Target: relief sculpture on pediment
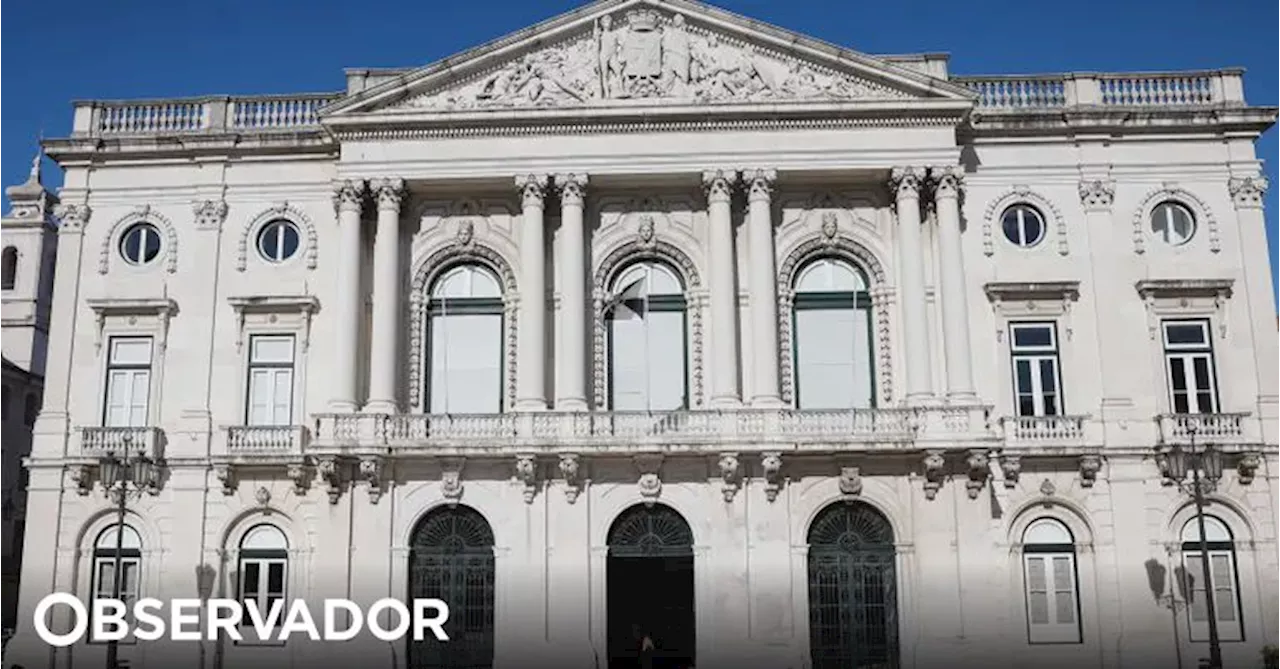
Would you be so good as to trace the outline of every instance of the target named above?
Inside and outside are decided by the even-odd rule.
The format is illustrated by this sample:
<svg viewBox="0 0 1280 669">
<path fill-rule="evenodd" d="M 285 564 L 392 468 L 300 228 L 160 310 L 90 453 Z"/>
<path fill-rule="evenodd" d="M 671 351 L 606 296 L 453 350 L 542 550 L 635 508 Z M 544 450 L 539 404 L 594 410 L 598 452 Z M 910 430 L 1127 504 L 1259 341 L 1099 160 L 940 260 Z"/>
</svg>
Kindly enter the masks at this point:
<svg viewBox="0 0 1280 669">
<path fill-rule="evenodd" d="M 451 110 L 497 108 L 574 106 L 612 101 L 666 99 L 676 102 L 719 103 L 723 102 L 852 100 L 861 99 L 899 99 L 907 96 L 884 85 L 842 73 L 790 56 L 765 51 L 707 30 L 692 28 L 681 13 L 665 16 L 654 9 L 630 10 L 620 17 L 605 15 L 595 22 L 590 33 L 523 55 L 452 89 L 431 91 L 409 99 L 407 106 Z"/>
</svg>

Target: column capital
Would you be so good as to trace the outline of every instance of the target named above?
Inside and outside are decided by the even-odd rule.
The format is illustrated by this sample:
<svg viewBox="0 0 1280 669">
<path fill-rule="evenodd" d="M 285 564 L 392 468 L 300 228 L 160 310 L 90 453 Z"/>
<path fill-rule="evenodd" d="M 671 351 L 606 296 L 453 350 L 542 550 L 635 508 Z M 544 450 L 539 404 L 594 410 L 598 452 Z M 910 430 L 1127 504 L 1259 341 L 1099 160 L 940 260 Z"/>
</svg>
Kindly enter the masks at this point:
<svg viewBox="0 0 1280 669">
<path fill-rule="evenodd" d="M 86 204 L 63 203 L 56 206 L 54 212 L 60 222 L 59 231 L 76 232 L 82 231 L 89 220 L 92 212 L 90 207 Z"/>
<path fill-rule="evenodd" d="M 560 192 L 562 203 L 576 204 L 581 205 L 585 198 L 589 179 L 587 174 L 574 173 L 576 174 L 559 174 L 555 176 L 555 182 Z"/>
<path fill-rule="evenodd" d="M 361 212 L 365 195 L 367 191 L 367 184 L 362 180 L 347 179 L 334 182 L 333 186 L 334 190 L 333 200 L 335 208 L 338 212 L 349 211 Z"/>
<path fill-rule="evenodd" d="M 733 170 L 705 170 L 702 176 L 703 187 L 709 202 L 728 202 L 732 196 L 732 189 L 738 180 L 738 173 Z"/>
<path fill-rule="evenodd" d="M 1230 177 L 1228 187 L 1236 209 L 1261 209 L 1263 205 L 1263 199 L 1269 187 L 1269 180 L 1262 174 L 1244 177 Z"/>
<path fill-rule="evenodd" d="M 776 169 L 760 168 L 755 169 L 747 169 L 742 171 L 742 180 L 748 186 L 748 201 L 769 200 L 777 178 Z"/>
<path fill-rule="evenodd" d="M 1108 179 L 1085 179 L 1078 184 L 1078 191 L 1082 205 L 1086 211 L 1105 211 L 1110 209 L 1114 200 L 1115 189 L 1114 182 Z"/>
<path fill-rule="evenodd" d="M 964 186 L 964 169 L 958 165 L 931 166 L 928 173 L 929 181 L 933 188 L 935 198 L 958 198 Z"/>
<path fill-rule="evenodd" d="M 521 193 L 522 203 L 526 206 L 532 205 L 543 206 L 548 185 L 551 179 L 548 174 L 522 174 L 516 176 L 514 182 L 517 189 Z"/>
<path fill-rule="evenodd" d="M 379 210 L 388 209 L 398 211 L 405 193 L 405 181 L 400 178 L 379 178 L 370 181 L 369 188 L 376 199 Z"/>
<path fill-rule="evenodd" d="M 918 198 L 924 175 L 924 171 L 916 167 L 894 167 L 891 172 L 889 180 L 889 186 L 895 193 L 897 199 L 912 198 Z"/>
</svg>

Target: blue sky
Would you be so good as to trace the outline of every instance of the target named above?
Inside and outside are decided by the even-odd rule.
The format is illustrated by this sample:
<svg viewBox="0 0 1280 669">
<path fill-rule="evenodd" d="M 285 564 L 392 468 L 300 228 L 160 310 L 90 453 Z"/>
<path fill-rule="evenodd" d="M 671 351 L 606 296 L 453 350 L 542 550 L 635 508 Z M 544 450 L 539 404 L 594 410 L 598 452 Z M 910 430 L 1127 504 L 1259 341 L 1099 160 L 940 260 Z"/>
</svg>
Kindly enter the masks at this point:
<svg viewBox="0 0 1280 669">
<path fill-rule="evenodd" d="M 574 0 L 359 0 L 112 0 L 13 1 L 5 5 L 0 40 L 0 178 L 6 186 L 23 181 L 40 134 L 58 137 L 69 134 L 74 99 L 335 91 L 343 89 L 343 67 L 402 67 L 426 64 L 584 4 Z M 1195 69 L 1245 66 L 1246 99 L 1254 105 L 1277 105 L 1279 4 L 1274 0 L 1172 0 L 1152 1 L 1079 0 L 1069 3 L 1041 3 L 1022 0 L 858 2 L 847 0 L 717 0 L 716 4 L 734 12 L 867 53 L 948 52 L 956 74 Z M 1273 259 L 1277 243 L 1277 130 L 1271 129 L 1258 144 L 1273 186 L 1267 197 L 1267 221 Z"/>
</svg>

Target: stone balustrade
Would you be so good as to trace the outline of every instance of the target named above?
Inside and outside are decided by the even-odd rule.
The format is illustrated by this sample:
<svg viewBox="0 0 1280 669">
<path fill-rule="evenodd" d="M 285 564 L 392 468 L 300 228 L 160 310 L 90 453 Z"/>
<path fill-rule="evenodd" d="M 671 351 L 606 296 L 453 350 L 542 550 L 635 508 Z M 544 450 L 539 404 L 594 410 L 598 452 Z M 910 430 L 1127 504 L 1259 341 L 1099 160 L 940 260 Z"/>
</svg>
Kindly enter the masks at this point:
<svg viewBox="0 0 1280 669">
<path fill-rule="evenodd" d="M 1181 445 L 1189 445 L 1194 438 L 1195 444 L 1234 445 L 1249 445 L 1262 443 L 1260 422 L 1248 412 L 1232 413 L 1194 414 L 1163 414 L 1157 418 L 1161 443 L 1166 446 Z"/>
<path fill-rule="evenodd" d="M 421 449 L 432 454 L 497 454 L 508 450 L 585 448 L 598 453 L 629 452 L 637 448 L 679 450 L 731 447 L 735 450 L 776 449 L 782 443 L 801 449 L 827 450 L 851 446 L 867 449 L 906 448 L 918 442 L 972 441 L 995 438 L 987 428 L 985 407 L 921 407 L 859 410 L 814 410 L 756 409 L 656 412 L 540 412 L 470 415 L 331 413 L 317 416 L 315 448 L 370 448 Z"/>
<path fill-rule="evenodd" d="M 953 81 L 974 91 L 979 95 L 977 107 L 982 112 L 1016 112 L 1091 106 L 1116 107 L 1201 107 L 1244 103 L 1242 70 L 1228 70 L 1152 73 L 1078 73 L 1035 75 L 1007 75 L 954 77 Z"/>
<path fill-rule="evenodd" d="M 164 432 L 158 427 L 113 427 L 87 426 L 80 429 L 80 454 L 85 457 L 99 457 L 111 453 L 120 457 L 142 453 L 154 459 L 162 459 L 164 452 Z"/>
<path fill-rule="evenodd" d="M 337 93 L 232 97 L 227 96 L 161 100 L 117 101 L 85 101 L 76 103 L 73 136 L 99 137 L 103 136 L 160 135 L 195 133 L 295 131 L 318 127 L 318 110 L 342 97 Z"/>
<path fill-rule="evenodd" d="M 1101 434 L 1093 434 L 1089 416 L 1081 415 L 1062 415 L 1058 416 L 1005 416 L 1000 421 L 1004 442 L 1009 446 L 1078 448 L 1090 443 L 1101 444 Z"/>
<path fill-rule="evenodd" d="M 272 455 L 287 454 L 300 454 L 304 451 L 310 432 L 306 426 L 296 425 L 285 425 L 281 426 L 227 426 L 226 442 L 228 454 L 234 456 L 264 454 Z"/>
</svg>

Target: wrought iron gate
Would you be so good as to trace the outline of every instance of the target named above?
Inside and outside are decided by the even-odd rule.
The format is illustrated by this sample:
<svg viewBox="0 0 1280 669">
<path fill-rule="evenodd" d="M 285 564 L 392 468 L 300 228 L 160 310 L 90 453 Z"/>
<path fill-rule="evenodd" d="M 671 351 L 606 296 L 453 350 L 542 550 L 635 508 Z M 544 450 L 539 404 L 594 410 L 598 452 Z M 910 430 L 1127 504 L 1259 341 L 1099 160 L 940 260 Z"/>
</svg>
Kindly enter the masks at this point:
<svg viewBox="0 0 1280 669">
<path fill-rule="evenodd" d="M 610 557 L 672 557 L 693 555 L 693 537 L 688 524 L 679 513 L 666 505 L 638 505 L 626 510 L 615 521 L 608 534 L 609 552 Z"/>
<path fill-rule="evenodd" d="M 810 629 L 810 649 L 813 669 L 875 669 L 896 667 L 898 662 L 895 552 L 892 528 L 879 512 L 864 504 L 838 503 L 821 512 L 810 527 L 808 560 Z"/>
<path fill-rule="evenodd" d="M 487 669 L 493 665 L 495 571 L 492 530 L 487 522 L 478 512 L 466 507 L 452 507 L 435 510 L 420 521 L 412 536 L 409 576 L 409 598 L 438 598 L 448 603 L 451 615 L 445 625 L 450 641 L 441 643 L 429 634 L 422 642 L 408 641 L 408 666 L 415 669 Z"/>
</svg>

